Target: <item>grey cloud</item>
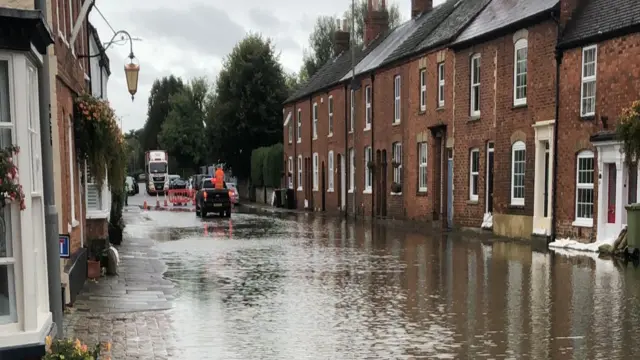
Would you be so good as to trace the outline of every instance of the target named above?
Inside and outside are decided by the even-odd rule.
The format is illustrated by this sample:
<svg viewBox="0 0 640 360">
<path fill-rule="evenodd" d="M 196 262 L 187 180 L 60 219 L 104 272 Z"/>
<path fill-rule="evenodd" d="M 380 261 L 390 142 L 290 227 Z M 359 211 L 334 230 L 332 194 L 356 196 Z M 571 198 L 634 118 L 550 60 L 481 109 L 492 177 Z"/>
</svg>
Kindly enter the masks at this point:
<svg viewBox="0 0 640 360">
<path fill-rule="evenodd" d="M 264 10 L 258 9 L 252 8 L 254 9 L 249 10 L 249 14 L 251 21 L 261 29 L 267 30 L 276 30 L 280 28 L 284 25 L 280 20 L 268 12 Z"/>
<path fill-rule="evenodd" d="M 204 52 L 211 55 L 221 57 L 229 53 L 235 44 L 245 36 L 246 32 L 244 28 L 232 20 L 225 11 L 218 8 L 201 4 L 196 4 L 186 9 L 178 10 L 163 8 L 149 9 L 133 13 L 132 21 L 139 25 L 139 31 L 146 33 L 148 37 L 169 39 L 173 41 L 175 46 L 179 48 L 189 47 L 198 52 Z"/>
<path fill-rule="evenodd" d="M 284 38 L 279 38 L 275 40 L 275 42 L 277 46 L 277 48 L 283 51 L 302 51 L 300 45 L 294 40 L 290 37 L 282 37 Z"/>
</svg>

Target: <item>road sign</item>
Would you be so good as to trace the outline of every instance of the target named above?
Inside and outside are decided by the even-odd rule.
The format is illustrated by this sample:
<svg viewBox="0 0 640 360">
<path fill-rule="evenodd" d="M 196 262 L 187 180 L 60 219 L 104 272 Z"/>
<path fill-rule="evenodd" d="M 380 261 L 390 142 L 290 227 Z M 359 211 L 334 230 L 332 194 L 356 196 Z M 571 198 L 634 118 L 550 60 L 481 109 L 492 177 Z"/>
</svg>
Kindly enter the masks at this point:
<svg viewBox="0 0 640 360">
<path fill-rule="evenodd" d="M 60 257 L 63 258 L 69 258 L 70 256 L 70 236 L 67 234 L 60 234 L 59 237 L 59 241 Z"/>
</svg>

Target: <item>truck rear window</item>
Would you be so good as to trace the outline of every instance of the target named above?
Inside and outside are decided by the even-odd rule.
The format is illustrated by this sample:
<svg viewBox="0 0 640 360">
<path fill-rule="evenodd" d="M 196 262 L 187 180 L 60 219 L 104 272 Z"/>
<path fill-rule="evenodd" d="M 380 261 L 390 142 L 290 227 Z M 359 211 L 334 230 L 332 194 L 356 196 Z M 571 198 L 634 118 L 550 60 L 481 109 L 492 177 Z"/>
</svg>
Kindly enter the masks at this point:
<svg viewBox="0 0 640 360">
<path fill-rule="evenodd" d="M 202 189 L 214 189 L 215 187 L 213 182 L 211 180 L 213 179 L 205 179 L 204 181 L 203 179 Z M 223 188 L 227 189 L 226 184 L 227 183 L 224 183 L 223 186 Z"/>
</svg>

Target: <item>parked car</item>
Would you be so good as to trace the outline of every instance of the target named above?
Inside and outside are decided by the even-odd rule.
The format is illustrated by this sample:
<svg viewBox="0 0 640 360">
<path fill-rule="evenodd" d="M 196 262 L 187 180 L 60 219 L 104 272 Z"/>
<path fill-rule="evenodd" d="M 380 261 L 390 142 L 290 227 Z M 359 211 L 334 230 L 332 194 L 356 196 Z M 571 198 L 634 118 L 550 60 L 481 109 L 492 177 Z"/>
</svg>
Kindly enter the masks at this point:
<svg viewBox="0 0 640 360">
<path fill-rule="evenodd" d="M 170 189 L 187 189 L 187 182 L 184 180 L 180 178 L 178 178 L 170 180 L 170 186 L 169 184 Z"/>
<path fill-rule="evenodd" d="M 239 195 L 236 184 L 232 183 L 227 183 L 227 187 L 228 187 L 231 200 L 232 204 L 237 205 L 239 204 Z"/>
<path fill-rule="evenodd" d="M 219 215 L 227 218 L 231 216 L 231 204 L 230 193 L 226 183 L 223 183 L 223 189 L 215 189 L 214 178 L 206 178 L 201 181 L 198 192 L 196 194 L 196 216 L 199 217 L 205 218 L 208 213 L 218 213 Z"/>
</svg>

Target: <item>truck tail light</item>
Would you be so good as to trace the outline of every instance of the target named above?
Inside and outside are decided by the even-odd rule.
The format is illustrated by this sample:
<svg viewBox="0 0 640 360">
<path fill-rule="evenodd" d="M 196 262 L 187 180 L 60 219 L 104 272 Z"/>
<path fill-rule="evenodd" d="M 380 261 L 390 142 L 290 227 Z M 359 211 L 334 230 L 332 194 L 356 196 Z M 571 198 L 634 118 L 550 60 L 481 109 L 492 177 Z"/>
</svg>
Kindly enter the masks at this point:
<svg viewBox="0 0 640 360">
<path fill-rule="evenodd" d="M 234 193 L 234 192 L 230 190 L 228 193 L 230 198 L 233 197 Z"/>
<path fill-rule="evenodd" d="M 204 192 L 203 195 L 203 196 L 206 201 L 207 197 L 207 192 Z"/>
</svg>

